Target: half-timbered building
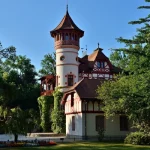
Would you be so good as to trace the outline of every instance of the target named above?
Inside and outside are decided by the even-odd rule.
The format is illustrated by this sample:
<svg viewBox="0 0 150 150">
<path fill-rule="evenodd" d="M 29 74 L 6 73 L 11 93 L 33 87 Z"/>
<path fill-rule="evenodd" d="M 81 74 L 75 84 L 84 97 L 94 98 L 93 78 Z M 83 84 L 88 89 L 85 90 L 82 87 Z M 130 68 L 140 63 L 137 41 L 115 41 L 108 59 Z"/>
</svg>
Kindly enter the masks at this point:
<svg viewBox="0 0 150 150">
<path fill-rule="evenodd" d="M 66 13 L 58 26 L 54 30 L 50 31 L 51 36 L 55 39 L 56 61 L 56 82 L 55 87 L 61 87 L 61 89 L 64 94 L 60 104 L 64 105 L 66 118 L 66 135 L 70 137 L 90 137 L 97 136 L 99 127 L 105 129 L 105 137 L 122 137 L 129 133 L 130 129 L 128 121 L 126 116 L 119 114 L 112 118 L 107 119 L 104 114 L 102 110 L 103 105 L 102 101 L 97 99 L 96 90 L 99 85 L 103 84 L 103 81 L 108 80 L 112 80 L 114 75 L 119 73 L 120 69 L 112 65 L 108 57 L 107 58 L 103 52 L 103 49 L 98 46 L 91 55 L 86 55 L 81 58 L 77 55 L 80 48 L 80 40 L 84 35 L 84 31 L 77 27 L 77 26 L 71 18 L 67 9 Z M 47 77 L 42 77 L 42 83 L 41 87 L 43 95 L 46 92 L 45 89 L 51 92 L 54 87 L 54 81 L 51 76 Z"/>
</svg>

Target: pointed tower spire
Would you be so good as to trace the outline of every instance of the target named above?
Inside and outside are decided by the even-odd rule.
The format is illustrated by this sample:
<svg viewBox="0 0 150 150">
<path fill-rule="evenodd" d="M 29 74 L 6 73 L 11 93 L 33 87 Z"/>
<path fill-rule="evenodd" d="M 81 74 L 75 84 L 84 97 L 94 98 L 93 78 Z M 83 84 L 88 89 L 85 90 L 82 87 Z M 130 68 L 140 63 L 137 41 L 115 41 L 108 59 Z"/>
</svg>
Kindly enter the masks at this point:
<svg viewBox="0 0 150 150">
<path fill-rule="evenodd" d="M 68 11 L 68 4 L 67 2 L 66 11 L 67 13 Z"/>
</svg>

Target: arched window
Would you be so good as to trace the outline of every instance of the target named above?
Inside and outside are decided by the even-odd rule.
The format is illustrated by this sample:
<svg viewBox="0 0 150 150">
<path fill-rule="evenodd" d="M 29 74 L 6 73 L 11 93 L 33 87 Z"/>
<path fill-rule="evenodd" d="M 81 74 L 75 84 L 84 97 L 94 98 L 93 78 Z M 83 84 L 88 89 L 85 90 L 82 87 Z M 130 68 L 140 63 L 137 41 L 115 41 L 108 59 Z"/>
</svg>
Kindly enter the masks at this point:
<svg viewBox="0 0 150 150">
<path fill-rule="evenodd" d="M 68 32 L 67 34 L 66 32 L 65 39 L 65 40 L 69 40 Z"/>
<path fill-rule="evenodd" d="M 74 34 L 72 34 L 71 39 L 74 40 Z"/>
<path fill-rule="evenodd" d="M 99 62 L 97 62 L 97 68 L 101 68 L 101 63 Z"/>
<path fill-rule="evenodd" d="M 59 34 L 57 34 L 57 42 L 59 39 Z"/>
<path fill-rule="evenodd" d="M 77 35 L 75 33 L 75 41 L 77 41 Z"/>
<path fill-rule="evenodd" d="M 60 40 L 62 40 L 62 34 L 60 32 Z"/>
<path fill-rule="evenodd" d="M 64 40 L 64 33 L 62 33 L 62 40 Z"/>
<path fill-rule="evenodd" d="M 71 32 L 69 35 L 69 40 L 71 40 Z"/>
<path fill-rule="evenodd" d="M 97 68 L 104 68 L 105 66 L 104 62 L 97 62 Z"/>
</svg>

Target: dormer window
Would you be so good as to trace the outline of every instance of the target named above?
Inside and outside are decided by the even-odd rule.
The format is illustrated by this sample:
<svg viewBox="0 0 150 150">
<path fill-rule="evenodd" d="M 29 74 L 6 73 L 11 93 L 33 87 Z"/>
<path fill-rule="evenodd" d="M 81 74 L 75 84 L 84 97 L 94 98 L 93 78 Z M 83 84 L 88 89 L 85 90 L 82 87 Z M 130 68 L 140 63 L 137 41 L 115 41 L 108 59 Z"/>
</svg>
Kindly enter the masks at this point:
<svg viewBox="0 0 150 150">
<path fill-rule="evenodd" d="M 97 68 L 104 68 L 104 62 L 97 62 Z"/>
</svg>

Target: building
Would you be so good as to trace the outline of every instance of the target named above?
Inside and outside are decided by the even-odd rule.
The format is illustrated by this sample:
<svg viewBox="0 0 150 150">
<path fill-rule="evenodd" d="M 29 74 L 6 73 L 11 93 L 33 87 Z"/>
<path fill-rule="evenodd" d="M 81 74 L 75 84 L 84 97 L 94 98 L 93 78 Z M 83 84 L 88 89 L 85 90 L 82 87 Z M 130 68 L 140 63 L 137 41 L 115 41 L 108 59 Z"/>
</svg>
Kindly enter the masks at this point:
<svg viewBox="0 0 150 150">
<path fill-rule="evenodd" d="M 50 31 L 51 36 L 55 39 L 56 61 L 56 87 L 61 87 L 62 91 L 64 94 L 62 99 L 62 103 L 65 107 L 66 123 L 66 135 L 69 137 L 91 137 L 95 136 L 99 133 L 97 132 L 99 127 L 105 129 L 105 137 L 125 137 L 126 134 L 130 132 L 129 124 L 126 116 L 119 114 L 112 118 L 106 119 L 102 110 L 103 105 L 102 101 L 98 100 L 96 94 L 96 90 L 99 85 L 103 83 L 104 80 L 112 80 L 114 74 L 118 74 L 120 70 L 116 67 L 112 65 L 108 57 L 104 56 L 103 49 L 98 46 L 93 52 L 93 53 L 89 55 L 85 55 L 83 58 L 79 58 L 78 53 L 80 46 L 80 40 L 84 35 L 84 31 L 77 27 L 77 26 L 72 19 L 69 14 L 67 9 L 66 13 L 58 26 L 54 30 Z M 46 83 L 45 78 L 43 78 L 43 83 Z"/>
</svg>

